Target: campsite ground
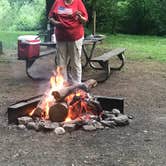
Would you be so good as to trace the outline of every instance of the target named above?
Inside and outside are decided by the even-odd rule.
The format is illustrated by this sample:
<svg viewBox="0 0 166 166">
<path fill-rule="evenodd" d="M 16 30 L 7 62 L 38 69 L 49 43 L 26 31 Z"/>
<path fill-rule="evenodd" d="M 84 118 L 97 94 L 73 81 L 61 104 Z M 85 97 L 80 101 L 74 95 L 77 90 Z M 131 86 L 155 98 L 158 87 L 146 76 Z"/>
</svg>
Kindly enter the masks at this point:
<svg viewBox="0 0 166 166">
<path fill-rule="evenodd" d="M 35 96 L 44 92 L 49 83 L 45 82 L 35 82 L 29 79 L 25 73 L 25 66 L 24 62 L 17 61 L 13 55 L 6 55 L 1 56 L 0 67 L 0 141 L 0 166 L 14 166 L 18 165 L 31 166 L 47 166 L 45 165 L 54 166 L 164 166 L 166 162 L 165 153 L 166 155 L 166 71 L 166 67 L 165 63 L 150 61 L 135 61 L 127 60 L 124 68 L 120 71 L 114 72 L 108 80 L 94 88 L 91 93 L 97 95 L 123 97 L 125 101 L 125 113 L 134 117 L 129 126 L 114 128 L 116 129 L 108 129 L 91 132 L 87 132 L 80 130 L 60 136 L 58 136 L 53 133 L 46 133 L 31 131 L 24 131 L 16 129 L 13 125 L 8 125 L 6 111 L 9 105 L 17 101 Z M 39 70 L 44 75 L 48 75 L 53 68 L 53 58 L 49 57 L 45 57 L 37 62 L 32 70 L 32 73 L 38 74 Z"/>
</svg>

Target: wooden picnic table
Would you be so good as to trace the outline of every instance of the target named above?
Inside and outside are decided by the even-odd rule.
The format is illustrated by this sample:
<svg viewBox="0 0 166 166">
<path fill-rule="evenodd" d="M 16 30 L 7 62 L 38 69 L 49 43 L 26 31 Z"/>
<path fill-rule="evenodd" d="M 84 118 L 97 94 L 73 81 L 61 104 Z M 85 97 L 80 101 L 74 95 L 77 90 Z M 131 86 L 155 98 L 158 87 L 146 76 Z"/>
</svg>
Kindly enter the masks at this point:
<svg viewBox="0 0 166 166">
<path fill-rule="evenodd" d="M 95 56 L 94 53 L 95 47 L 96 49 L 96 44 L 101 43 L 105 37 L 103 36 L 93 36 L 89 38 L 85 38 L 83 45 L 83 51 L 85 58 L 85 62 L 83 63 L 82 64 L 83 69 L 87 67 L 89 65 L 92 69 L 96 70 L 100 70 L 104 71 L 103 76 L 98 82 L 103 82 L 108 79 L 111 73 L 111 71 L 116 70 L 121 70 L 121 69 L 124 65 L 125 60 L 124 53 L 126 49 L 124 48 L 116 48 L 109 51 L 99 56 Z M 113 65 L 115 67 L 112 67 L 112 63 L 110 61 L 112 57 L 117 57 L 118 61 L 118 65 L 116 67 Z M 92 45 L 90 50 L 89 53 L 86 49 L 86 46 L 91 44 Z"/>
</svg>

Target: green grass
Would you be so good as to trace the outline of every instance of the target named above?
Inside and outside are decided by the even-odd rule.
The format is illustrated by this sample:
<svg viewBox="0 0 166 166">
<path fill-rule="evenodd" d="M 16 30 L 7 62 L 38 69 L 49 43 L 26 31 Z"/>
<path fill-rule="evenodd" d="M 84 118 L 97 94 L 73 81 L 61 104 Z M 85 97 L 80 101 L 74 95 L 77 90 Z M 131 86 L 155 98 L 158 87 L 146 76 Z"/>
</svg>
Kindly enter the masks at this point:
<svg viewBox="0 0 166 166">
<path fill-rule="evenodd" d="M 18 36 L 23 35 L 30 34 L 34 35 L 32 34 L 36 34 L 38 33 L 33 31 L 33 32 L 28 31 L 30 32 L 19 32 L 21 31 L 15 32 L 8 32 L 0 31 L 0 41 L 2 41 L 4 50 L 9 49 L 16 49 L 17 47 L 17 40 Z"/>
<path fill-rule="evenodd" d="M 163 62 L 163 61 L 166 62 L 166 38 L 162 37 L 152 36 L 145 36 L 129 35 L 125 35 L 120 34 L 116 35 L 107 35 L 106 39 L 105 39 L 103 47 L 106 49 L 121 47 L 125 47 L 127 49 L 126 54 L 127 58 L 132 59 L 146 60 L 148 59 L 155 60 Z"/>
</svg>

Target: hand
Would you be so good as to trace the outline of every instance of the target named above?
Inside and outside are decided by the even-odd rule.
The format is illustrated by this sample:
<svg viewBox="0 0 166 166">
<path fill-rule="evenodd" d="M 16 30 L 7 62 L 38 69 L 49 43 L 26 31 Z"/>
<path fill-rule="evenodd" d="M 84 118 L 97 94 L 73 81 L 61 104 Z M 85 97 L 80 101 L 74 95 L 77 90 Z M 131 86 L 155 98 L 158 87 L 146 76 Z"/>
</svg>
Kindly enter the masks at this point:
<svg viewBox="0 0 166 166">
<path fill-rule="evenodd" d="M 49 21 L 55 26 L 62 26 L 61 22 L 58 21 L 53 18 L 50 18 Z"/>
<path fill-rule="evenodd" d="M 76 11 L 75 14 L 76 18 L 79 19 L 80 19 L 82 15 L 80 14 L 83 14 L 79 11 Z"/>
<path fill-rule="evenodd" d="M 75 19 L 80 21 L 81 23 L 85 23 L 87 21 L 85 17 L 83 17 L 81 12 L 80 11 L 76 11 L 75 14 Z"/>
</svg>

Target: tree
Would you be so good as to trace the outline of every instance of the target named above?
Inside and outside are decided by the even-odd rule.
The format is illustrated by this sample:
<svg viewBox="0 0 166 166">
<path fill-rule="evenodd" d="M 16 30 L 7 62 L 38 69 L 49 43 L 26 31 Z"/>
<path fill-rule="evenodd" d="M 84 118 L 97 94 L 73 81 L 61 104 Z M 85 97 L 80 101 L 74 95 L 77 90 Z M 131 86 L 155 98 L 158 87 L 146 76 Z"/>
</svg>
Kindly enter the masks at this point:
<svg viewBox="0 0 166 166">
<path fill-rule="evenodd" d="M 10 4 L 7 0 L 0 0 L 0 20 L 1 24 L 0 28 L 1 30 L 5 30 L 9 25 L 8 19 L 9 19 L 8 13 L 9 13 L 11 9 Z"/>
</svg>

